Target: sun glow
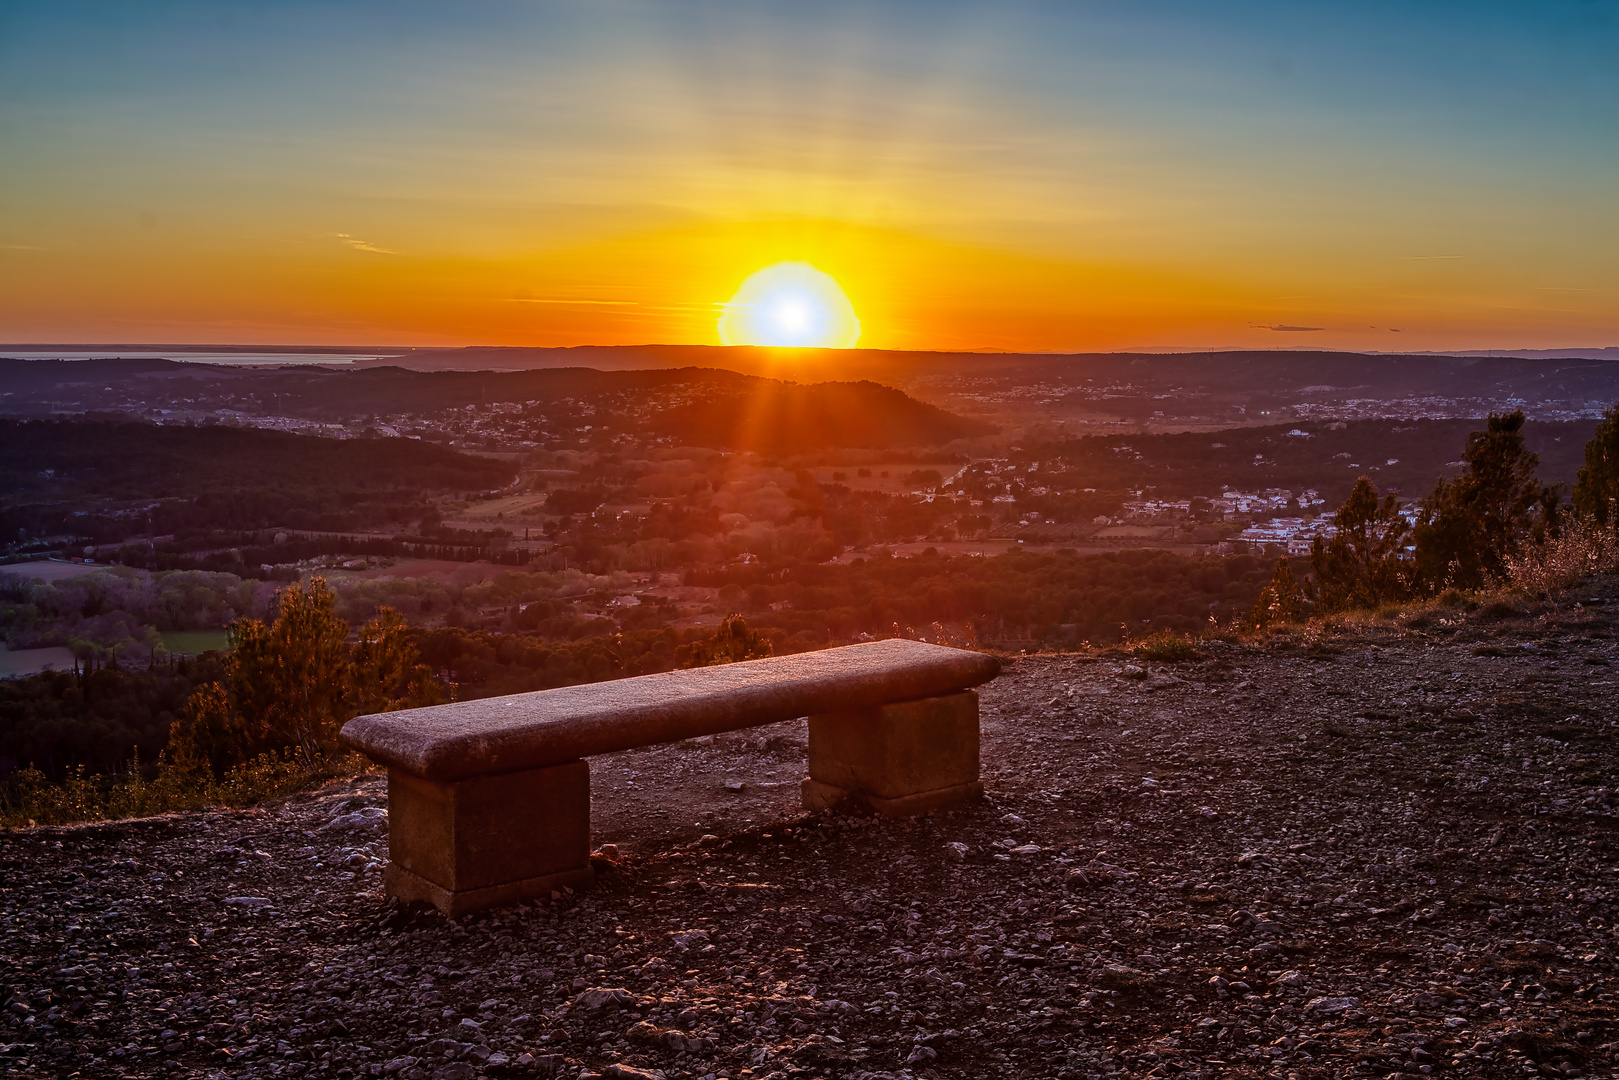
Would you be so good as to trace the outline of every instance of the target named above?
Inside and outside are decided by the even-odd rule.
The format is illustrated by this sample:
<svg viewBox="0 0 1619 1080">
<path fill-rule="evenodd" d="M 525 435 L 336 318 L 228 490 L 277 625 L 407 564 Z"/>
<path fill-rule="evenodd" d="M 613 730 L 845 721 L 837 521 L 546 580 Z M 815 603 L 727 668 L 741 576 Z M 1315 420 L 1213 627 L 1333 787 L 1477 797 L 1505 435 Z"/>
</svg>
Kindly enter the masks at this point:
<svg viewBox="0 0 1619 1080">
<path fill-rule="evenodd" d="M 717 324 L 721 344 L 787 347 L 852 348 L 860 337 L 861 325 L 846 294 L 831 276 L 804 262 L 782 262 L 750 274 L 724 308 Z"/>
</svg>

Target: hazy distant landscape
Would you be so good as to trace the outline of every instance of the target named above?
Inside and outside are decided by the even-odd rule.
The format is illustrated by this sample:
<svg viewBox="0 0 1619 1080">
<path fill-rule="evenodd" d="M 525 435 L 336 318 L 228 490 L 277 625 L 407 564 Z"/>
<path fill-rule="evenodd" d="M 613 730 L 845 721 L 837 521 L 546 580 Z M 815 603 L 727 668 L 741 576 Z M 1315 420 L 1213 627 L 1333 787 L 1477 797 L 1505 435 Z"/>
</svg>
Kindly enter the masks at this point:
<svg viewBox="0 0 1619 1080">
<path fill-rule="evenodd" d="M 1462 449 L 1486 412 L 1522 409 L 1540 477 L 1571 490 L 1605 402 L 1619 399 L 1619 362 L 1601 359 L 1383 357 L 1313 353 L 1121 356 L 958 355 L 669 348 L 617 351 L 618 360 L 653 358 L 657 368 L 463 370 L 469 359 L 535 360 L 536 350 L 423 351 L 408 368 L 381 362 L 340 367 L 223 366 L 163 359 L 0 359 L 0 557 L 7 598 L 0 614 L 14 670 L 63 662 L 62 651 L 148 661 L 177 652 L 182 634 L 221 633 L 234 619 L 264 614 L 278 584 L 321 573 L 335 584 L 343 617 L 356 626 L 386 606 L 401 613 L 423 655 L 458 696 L 497 693 L 667 668 L 730 614 L 741 614 L 781 652 L 898 634 L 1018 650 L 1125 641 L 1160 632 L 1198 633 L 1246 619 L 1279 556 L 1306 557 L 1360 477 L 1414 508 L 1440 478 L 1463 472 Z M 553 350 L 546 358 L 602 358 L 609 350 Z M 882 373 L 907 390 L 866 379 L 810 379 Z M 682 365 L 716 357 L 726 368 Z M 769 362 L 773 376 L 742 373 Z"/>
</svg>

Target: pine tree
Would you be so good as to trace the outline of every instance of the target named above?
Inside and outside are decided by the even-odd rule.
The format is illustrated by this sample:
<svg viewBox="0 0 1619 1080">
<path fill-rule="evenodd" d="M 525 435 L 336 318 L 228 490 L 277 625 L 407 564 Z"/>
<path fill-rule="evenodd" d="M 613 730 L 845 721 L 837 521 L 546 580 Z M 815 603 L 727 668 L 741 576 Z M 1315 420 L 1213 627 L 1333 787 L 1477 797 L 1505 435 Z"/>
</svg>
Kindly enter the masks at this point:
<svg viewBox="0 0 1619 1080">
<path fill-rule="evenodd" d="M 1573 504 L 1578 515 L 1605 526 L 1619 526 L 1619 469 L 1619 402 L 1605 413 L 1592 438 L 1585 446 L 1585 463 L 1579 472 L 1573 495 Z"/>
<path fill-rule="evenodd" d="M 352 706 L 355 715 L 391 711 L 404 707 L 418 707 L 441 703 L 443 697 L 427 666 L 421 663 L 416 648 L 407 635 L 407 625 L 403 617 L 394 609 L 384 608 L 360 630 L 357 643 L 351 649 Z"/>
<path fill-rule="evenodd" d="M 336 731 L 354 714 L 348 710 L 350 663 L 346 640 L 349 625 L 334 614 L 335 594 L 323 578 L 314 577 L 305 585 L 296 583 L 281 592 L 276 620 L 267 626 L 258 620 L 239 620 L 232 626 L 233 648 L 230 661 L 230 695 L 250 730 L 280 745 L 292 748 L 309 764 L 337 746 Z"/>
<path fill-rule="evenodd" d="M 1541 484 L 1535 476 L 1539 456 L 1528 450 L 1522 432 L 1525 416 L 1520 410 L 1504 415 L 1490 414 L 1485 431 L 1470 434 L 1463 456 L 1468 470 L 1455 479 L 1442 479 L 1423 503 L 1415 534 L 1417 572 L 1421 585 L 1433 593 L 1447 587 L 1478 588 L 1506 576 L 1506 560 L 1519 556 L 1527 544 L 1539 543 L 1557 532 L 1562 521 L 1560 486 Z"/>
<path fill-rule="evenodd" d="M 1317 605 L 1326 612 L 1373 607 L 1409 596 L 1412 571 L 1404 550 L 1411 527 L 1401 515 L 1399 499 L 1392 493 L 1382 497 L 1370 480 L 1363 475 L 1334 516 L 1335 535 L 1328 539 L 1318 536 L 1312 546 L 1311 559 Z"/>
<path fill-rule="evenodd" d="M 722 621 L 711 640 L 693 643 L 690 648 L 690 658 L 685 667 L 706 667 L 771 656 L 773 652 L 772 644 L 765 635 L 748 627 L 743 618 L 735 614 Z"/>
<path fill-rule="evenodd" d="M 170 757 L 190 770 L 206 765 L 219 775 L 268 751 L 291 751 L 307 768 L 339 750 L 338 731 L 354 715 L 437 703 L 442 696 L 405 633 L 404 619 L 390 609 L 384 609 L 361 629 L 356 646 L 347 645 L 348 624 L 335 614 L 335 595 L 324 579 L 316 577 L 281 591 L 276 618 L 268 624 L 256 619 L 238 619 L 231 627 L 232 644 L 224 684 L 212 683 L 194 690 L 183 715 L 171 728 Z"/>
<path fill-rule="evenodd" d="M 1293 573 L 1289 558 L 1283 557 L 1278 560 L 1271 579 L 1261 590 L 1248 619 L 1255 628 L 1262 629 L 1278 624 L 1301 622 L 1309 615 L 1309 602 L 1302 587 Z"/>
</svg>

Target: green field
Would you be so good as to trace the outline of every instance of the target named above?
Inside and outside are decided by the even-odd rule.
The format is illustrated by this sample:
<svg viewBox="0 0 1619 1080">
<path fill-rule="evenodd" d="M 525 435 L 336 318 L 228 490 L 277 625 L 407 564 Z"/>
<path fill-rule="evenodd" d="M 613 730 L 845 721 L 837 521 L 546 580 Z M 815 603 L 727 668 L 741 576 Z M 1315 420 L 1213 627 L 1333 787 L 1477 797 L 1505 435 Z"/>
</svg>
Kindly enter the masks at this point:
<svg viewBox="0 0 1619 1080">
<path fill-rule="evenodd" d="M 213 630 L 162 632 L 161 636 L 164 649 L 175 654 L 195 655 L 210 650 L 226 651 L 229 646 L 227 630 L 222 629 Z"/>
</svg>

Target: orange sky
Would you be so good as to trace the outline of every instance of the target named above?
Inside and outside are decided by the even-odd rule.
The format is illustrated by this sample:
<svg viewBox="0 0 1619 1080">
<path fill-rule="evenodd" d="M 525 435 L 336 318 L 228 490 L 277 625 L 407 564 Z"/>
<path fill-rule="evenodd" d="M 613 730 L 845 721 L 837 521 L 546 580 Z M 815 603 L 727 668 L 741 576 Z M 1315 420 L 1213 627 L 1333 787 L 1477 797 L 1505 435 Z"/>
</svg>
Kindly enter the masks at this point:
<svg viewBox="0 0 1619 1080">
<path fill-rule="evenodd" d="M 108 3 L 12 14 L 0 53 L 0 340 L 377 344 L 715 343 L 717 308 L 753 270 L 778 261 L 808 261 L 843 284 L 872 348 L 1082 350 L 1164 346 L 1406 349 L 1560 347 L 1619 343 L 1619 218 L 1613 186 L 1615 81 L 1602 56 L 1613 34 L 1502 8 L 1460 30 L 1441 13 L 1375 7 L 1334 16 L 1239 2 L 1217 19 L 1191 2 L 1125 12 L 1106 5 L 1005 6 L 889 3 L 824 8 L 814 17 L 763 4 L 491 5 L 462 20 L 394 6 L 217 5 L 230 18 L 198 19 L 193 5 L 157 3 L 134 21 Z"/>
</svg>

